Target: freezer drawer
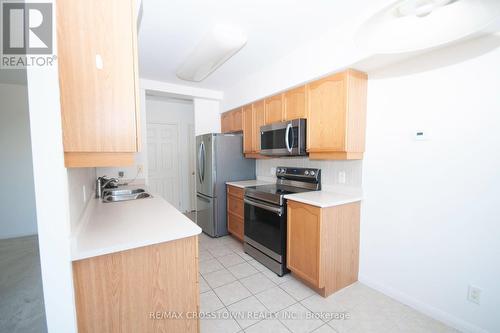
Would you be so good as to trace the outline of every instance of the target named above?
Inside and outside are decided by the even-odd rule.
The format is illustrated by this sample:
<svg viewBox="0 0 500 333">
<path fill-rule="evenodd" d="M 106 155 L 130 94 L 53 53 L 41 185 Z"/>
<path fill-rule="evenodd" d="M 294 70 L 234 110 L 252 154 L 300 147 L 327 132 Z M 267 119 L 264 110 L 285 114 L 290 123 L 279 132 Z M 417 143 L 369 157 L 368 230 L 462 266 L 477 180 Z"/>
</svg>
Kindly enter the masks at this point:
<svg viewBox="0 0 500 333">
<path fill-rule="evenodd" d="M 197 202 L 196 206 L 197 216 L 197 224 L 201 227 L 204 232 L 213 237 L 217 236 L 216 235 L 215 224 L 216 219 L 215 215 L 216 209 L 216 198 L 211 198 L 197 192 Z"/>
</svg>

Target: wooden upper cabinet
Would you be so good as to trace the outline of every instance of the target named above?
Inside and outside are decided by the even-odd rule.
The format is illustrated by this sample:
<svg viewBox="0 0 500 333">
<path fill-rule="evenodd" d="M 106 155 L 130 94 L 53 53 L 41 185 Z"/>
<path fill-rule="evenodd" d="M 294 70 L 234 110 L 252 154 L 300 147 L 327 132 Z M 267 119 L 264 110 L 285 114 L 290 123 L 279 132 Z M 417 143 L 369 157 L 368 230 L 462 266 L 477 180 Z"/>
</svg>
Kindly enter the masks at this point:
<svg viewBox="0 0 500 333">
<path fill-rule="evenodd" d="M 254 114 L 252 104 L 242 107 L 243 121 L 243 153 L 254 153 L 254 143 L 253 143 L 255 135 L 254 134 Z"/>
<path fill-rule="evenodd" d="M 262 100 L 257 102 L 253 103 L 254 117 L 254 125 L 253 132 L 254 136 L 253 145 L 254 143 L 253 151 L 259 154 L 260 150 L 261 139 L 260 132 L 260 127 L 265 125 L 265 104 L 264 100 Z"/>
<path fill-rule="evenodd" d="M 226 133 L 239 132 L 243 130 L 243 116 L 242 107 L 234 110 L 225 112 L 221 114 L 221 132 Z"/>
<path fill-rule="evenodd" d="M 333 75 L 306 85 L 307 117 L 307 149 L 310 159 L 361 159 L 365 148 L 366 106 L 367 80 L 366 74 L 352 70 L 347 71 Z"/>
<path fill-rule="evenodd" d="M 231 132 L 232 120 L 232 113 L 230 112 L 225 112 L 221 114 L 221 133 L 227 133 Z"/>
<path fill-rule="evenodd" d="M 109 166 L 131 164 L 134 158 L 134 153 L 139 150 L 139 121 L 137 49 L 135 1 L 111 0 L 104 1 L 98 0 L 75 1 L 71 0 L 58 0 L 56 4 L 60 95 L 62 117 L 63 139 L 67 167 L 90 166 Z"/>
<path fill-rule="evenodd" d="M 302 86 L 288 91 L 283 94 L 284 114 L 284 118 L 286 121 L 301 118 L 307 118 L 306 105 L 306 86 Z"/>
<path fill-rule="evenodd" d="M 284 111 L 283 106 L 283 96 L 284 95 L 281 94 L 271 97 L 265 99 L 265 123 L 270 124 L 283 121 L 284 117 L 283 116 Z"/>
<path fill-rule="evenodd" d="M 232 132 L 238 132 L 243 130 L 243 115 L 242 108 L 239 108 L 239 109 L 232 111 Z"/>
</svg>

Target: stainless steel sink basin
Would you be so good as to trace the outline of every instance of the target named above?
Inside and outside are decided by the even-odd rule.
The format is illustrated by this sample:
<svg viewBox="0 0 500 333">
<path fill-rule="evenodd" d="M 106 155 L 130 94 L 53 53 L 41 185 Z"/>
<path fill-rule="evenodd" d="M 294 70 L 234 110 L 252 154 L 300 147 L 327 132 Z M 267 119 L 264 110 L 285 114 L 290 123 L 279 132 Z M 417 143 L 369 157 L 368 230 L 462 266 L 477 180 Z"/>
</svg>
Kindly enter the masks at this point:
<svg viewBox="0 0 500 333">
<path fill-rule="evenodd" d="M 103 202 L 106 203 L 125 201 L 141 199 L 149 198 L 153 197 L 143 189 L 135 189 L 129 190 L 125 189 L 123 190 L 105 190 L 103 193 Z"/>
<path fill-rule="evenodd" d="M 103 191 L 103 197 L 110 195 L 114 196 L 131 195 L 142 193 L 145 193 L 145 190 L 141 188 L 136 188 L 138 189 L 107 189 Z"/>
</svg>

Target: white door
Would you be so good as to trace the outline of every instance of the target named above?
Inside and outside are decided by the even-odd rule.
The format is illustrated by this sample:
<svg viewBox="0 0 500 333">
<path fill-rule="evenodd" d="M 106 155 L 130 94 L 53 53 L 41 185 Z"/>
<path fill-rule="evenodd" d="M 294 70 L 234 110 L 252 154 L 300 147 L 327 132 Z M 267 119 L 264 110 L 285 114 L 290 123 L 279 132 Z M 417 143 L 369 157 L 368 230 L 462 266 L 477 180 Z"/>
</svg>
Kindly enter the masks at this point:
<svg viewBox="0 0 500 333">
<path fill-rule="evenodd" d="M 196 191 L 195 166 L 196 162 L 195 153 L 195 138 L 194 125 L 189 123 L 188 128 L 188 145 L 189 161 L 188 159 L 189 165 L 189 186 L 190 210 L 192 211 L 196 210 Z"/>
<path fill-rule="evenodd" d="M 170 124 L 148 123 L 147 128 L 148 169 L 149 185 L 151 192 L 161 195 L 166 200 L 180 210 L 181 209 L 180 194 L 180 174 L 179 174 L 181 159 L 179 158 L 178 145 L 179 124 Z"/>
</svg>

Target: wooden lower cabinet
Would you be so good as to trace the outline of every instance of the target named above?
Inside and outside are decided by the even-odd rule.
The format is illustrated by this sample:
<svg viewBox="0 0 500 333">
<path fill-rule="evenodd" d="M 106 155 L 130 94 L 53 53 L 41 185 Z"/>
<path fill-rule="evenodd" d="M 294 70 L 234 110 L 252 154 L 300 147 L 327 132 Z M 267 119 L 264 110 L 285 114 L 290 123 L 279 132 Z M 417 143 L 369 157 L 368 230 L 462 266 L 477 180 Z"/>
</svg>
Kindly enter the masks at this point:
<svg viewBox="0 0 500 333">
<path fill-rule="evenodd" d="M 299 278 L 315 289 L 325 297 L 357 281 L 358 277 L 359 261 L 360 202 L 358 202 L 337 206 L 322 208 L 294 201 L 288 199 L 287 204 L 287 266 L 295 276 Z"/>
<path fill-rule="evenodd" d="M 243 241 L 244 233 L 244 203 L 243 199 L 244 195 L 244 189 L 235 186 L 227 185 L 227 225 L 229 233 L 241 241 Z"/>
<path fill-rule="evenodd" d="M 193 236 L 177 240 L 81 260 L 73 262 L 73 271 L 78 327 L 78 332 L 199 332 L 199 321 L 195 316 L 188 319 L 188 314 L 196 314 L 199 310 L 198 253 L 198 236 Z M 184 318 L 167 318 L 167 313 L 183 314 Z"/>
</svg>

